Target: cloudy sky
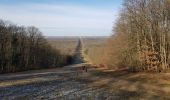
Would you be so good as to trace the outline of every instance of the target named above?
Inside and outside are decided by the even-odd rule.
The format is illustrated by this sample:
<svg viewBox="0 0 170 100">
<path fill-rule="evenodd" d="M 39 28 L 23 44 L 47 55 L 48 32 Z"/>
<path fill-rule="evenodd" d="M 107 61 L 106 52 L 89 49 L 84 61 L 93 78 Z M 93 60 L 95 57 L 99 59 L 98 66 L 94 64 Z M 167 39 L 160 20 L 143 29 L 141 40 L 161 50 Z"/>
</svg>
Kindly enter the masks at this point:
<svg viewBox="0 0 170 100">
<path fill-rule="evenodd" d="M 0 0 L 0 19 L 12 21 L 14 23 L 18 25 L 32 26 L 36 26 L 37 27 L 42 31 L 45 36 L 107 36 L 111 35 L 112 28 L 118 15 L 118 13 L 121 7 L 122 0 Z"/>
</svg>

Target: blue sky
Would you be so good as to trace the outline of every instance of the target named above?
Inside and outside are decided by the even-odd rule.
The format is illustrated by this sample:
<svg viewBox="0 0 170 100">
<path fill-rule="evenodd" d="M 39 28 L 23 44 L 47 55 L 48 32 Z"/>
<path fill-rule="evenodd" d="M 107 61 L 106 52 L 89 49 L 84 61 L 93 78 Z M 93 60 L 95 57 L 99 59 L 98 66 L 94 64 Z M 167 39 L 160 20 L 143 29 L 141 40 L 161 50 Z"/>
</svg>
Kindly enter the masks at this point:
<svg viewBox="0 0 170 100">
<path fill-rule="evenodd" d="M 112 28 L 118 16 L 120 8 L 121 8 L 122 0 L 0 0 L 0 19 L 7 20 L 9 20 L 19 25 L 32 26 L 32 25 L 38 27 L 43 33 L 43 35 L 48 36 L 108 36 L 112 34 Z"/>
</svg>

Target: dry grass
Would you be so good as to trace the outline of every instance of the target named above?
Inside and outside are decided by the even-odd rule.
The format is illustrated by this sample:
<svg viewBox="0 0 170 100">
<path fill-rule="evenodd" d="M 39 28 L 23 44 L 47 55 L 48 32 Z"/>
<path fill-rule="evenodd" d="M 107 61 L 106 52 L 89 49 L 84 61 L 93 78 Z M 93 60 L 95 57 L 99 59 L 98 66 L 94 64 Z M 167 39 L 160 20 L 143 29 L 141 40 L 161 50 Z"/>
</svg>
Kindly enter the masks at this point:
<svg viewBox="0 0 170 100">
<path fill-rule="evenodd" d="M 106 37 L 85 37 L 81 40 L 83 40 L 84 52 L 87 52 L 88 60 L 93 63 L 98 65 L 101 64 L 102 60 L 103 60 L 101 56 L 103 55 L 105 46 L 105 41 L 106 43 L 107 39 Z M 60 50 L 62 53 L 67 54 L 73 54 L 77 45 L 78 37 L 55 37 L 51 38 L 47 38 L 47 39 L 52 46 Z"/>
<path fill-rule="evenodd" d="M 83 38 L 84 50 L 85 48 L 84 52 L 85 51 L 88 57 L 89 62 L 94 63 L 92 64 L 98 65 L 103 64 L 103 60 L 104 52 L 106 44 L 107 38 L 105 37 L 91 37 L 89 38 Z"/>
<path fill-rule="evenodd" d="M 82 64 L 74 65 L 59 69 L 52 69 L 36 71 L 31 71 L 19 73 L 5 74 L 0 77 L 0 99 L 6 99 L 27 100 L 53 99 L 56 100 L 169 100 L 170 86 L 169 88 L 170 80 L 170 73 L 160 73 L 162 74 L 156 73 L 130 73 L 125 70 L 113 70 L 101 68 L 99 69 L 89 68 L 87 73 L 82 71 L 78 68 L 82 68 Z"/>
<path fill-rule="evenodd" d="M 146 73 L 148 72 L 132 73 L 129 72 L 125 69 L 118 70 L 114 70 L 103 68 L 99 68 L 95 69 L 93 68 L 89 68 L 87 73 L 80 70 L 82 68 L 82 64 L 74 65 L 59 69 L 54 69 L 40 70 L 24 72 L 19 73 L 5 74 L 0 77 L 0 99 L 9 99 L 13 98 L 18 99 L 31 99 L 35 98 L 35 100 L 44 99 L 55 99 L 60 100 L 64 99 L 69 100 L 76 100 L 74 99 L 81 100 L 121 100 L 170 100 L 170 73 Z M 105 39 L 96 39 L 87 38 L 83 39 L 84 43 L 84 48 L 88 50 L 88 55 L 91 61 L 97 64 L 101 63 L 102 53 L 105 41 Z M 76 41 L 76 39 L 68 39 L 70 40 L 64 39 L 56 39 L 50 40 L 53 45 L 60 45 L 62 50 L 66 43 L 71 43 L 67 41 Z M 60 44 L 61 41 L 65 41 L 63 43 Z M 75 44 L 78 42 L 74 42 Z M 72 48 L 74 47 L 72 44 Z"/>
<path fill-rule="evenodd" d="M 73 54 L 77 45 L 78 37 L 55 37 L 51 38 L 47 38 L 47 39 L 51 45 L 57 49 L 58 49 L 62 52 L 61 53 L 67 54 L 71 54 L 69 55 Z"/>
<path fill-rule="evenodd" d="M 101 80 L 102 78 L 107 79 L 107 82 L 104 82 L 109 88 L 113 90 L 116 95 L 118 100 L 152 100 L 168 100 L 170 99 L 169 95 L 170 91 L 170 74 L 168 73 L 145 73 L 147 72 L 139 73 L 130 73 L 126 71 L 117 71 L 104 69 L 106 70 L 101 69 L 103 70 L 98 70 L 93 72 L 92 75 L 95 76 L 100 76 Z"/>
</svg>

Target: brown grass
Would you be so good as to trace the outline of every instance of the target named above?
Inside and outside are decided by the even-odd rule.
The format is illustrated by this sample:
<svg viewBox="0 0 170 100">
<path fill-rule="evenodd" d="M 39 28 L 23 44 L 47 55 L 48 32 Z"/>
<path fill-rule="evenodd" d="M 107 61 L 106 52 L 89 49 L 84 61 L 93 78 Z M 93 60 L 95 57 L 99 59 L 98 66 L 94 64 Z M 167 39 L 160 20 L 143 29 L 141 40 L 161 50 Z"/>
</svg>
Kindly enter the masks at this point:
<svg viewBox="0 0 170 100">
<path fill-rule="evenodd" d="M 100 37 L 94 38 L 96 37 L 92 37 L 90 38 L 83 38 L 83 40 L 84 48 L 87 53 L 88 59 L 89 57 L 89 62 L 94 63 L 92 64 L 98 65 L 103 64 L 103 56 L 105 48 L 105 44 L 107 40 L 107 38 L 105 37 Z"/>
<path fill-rule="evenodd" d="M 102 70 L 100 69 L 98 70 L 93 72 L 92 75 L 95 76 L 100 76 L 100 79 L 104 78 L 105 79 L 108 81 L 103 83 L 105 84 L 116 93 L 116 96 L 118 96 L 118 100 L 139 100 L 168 100 L 170 99 L 169 95 L 170 91 L 170 74 L 168 73 L 149 73 L 145 72 L 135 73 L 131 73 L 127 71 L 121 71 L 106 69 Z"/>
<path fill-rule="evenodd" d="M 124 69 L 116 70 L 112 70 L 104 68 L 89 68 L 87 73 L 77 69 L 82 68 L 82 64 L 78 65 L 68 66 L 69 67 L 54 69 L 42 70 L 23 72 L 19 73 L 5 74 L 0 77 L 0 93 L 1 99 L 8 99 L 12 98 L 17 99 L 34 99 L 32 98 L 41 99 L 54 99 L 58 100 L 63 99 L 73 100 L 100 100 L 170 100 L 169 93 L 170 95 L 170 86 L 169 88 L 170 80 L 170 73 L 149 73 L 145 72 L 135 73 L 131 73 Z"/>
<path fill-rule="evenodd" d="M 58 49 L 62 52 L 61 53 L 67 54 L 71 54 L 69 55 L 73 54 L 77 45 L 78 38 L 76 37 L 55 37 L 53 38 L 47 38 L 47 39 L 51 45 L 57 49 Z"/>
</svg>

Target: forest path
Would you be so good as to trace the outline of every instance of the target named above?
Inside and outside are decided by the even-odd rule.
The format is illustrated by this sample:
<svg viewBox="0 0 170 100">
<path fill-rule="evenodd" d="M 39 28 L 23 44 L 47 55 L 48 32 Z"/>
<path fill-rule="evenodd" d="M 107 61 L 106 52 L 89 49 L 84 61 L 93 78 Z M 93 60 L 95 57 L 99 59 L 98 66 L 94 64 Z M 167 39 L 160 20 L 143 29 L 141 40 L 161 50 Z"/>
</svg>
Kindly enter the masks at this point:
<svg viewBox="0 0 170 100">
<path fill-rule="evenodd" d="M 86 72 L 81 69 L 83 64 L 76 64 L 78 65 L 66 66 L 68 67 L 54 69 L 40 70 L 29 71 L 16 73 L 6 74 L 0 76 L 0 98 L 1 100 L 5 99 L 10 100 L 23 100 L 27 99 L 31 100 L 46 99 L 58 99 L 56 100 L 66 99 L 85 98 L 92 97 L 94 88 L 97 88 L 91 86 L 94 81 L 99 80 L 97 77 L 89 78 L 90 73 L 92 70 L 93 72 L 94 68 L 91 68 L 88 70 L 89 72 Z M 99 91 L 103 89 L 101 88 L 100 88 L 95 91 Z"/>
<path fill-rule="evenodd" d="M 73 56 L 74 56 L 74 60 L 73 63 L 76 64 L 80 64 L 84 62 L 83 56 L 82 53 L 83 47 L 83 43 L 81 38 L 79 38 L 77 44 L 76 49 L 75 47 L 75 52 Z"/>
<path fill-rule="evenodd" d="M 0 100 L 38 100 L 42 99 L 47 100 L 142 100 L 140 99 L 149 100 L 158 100 L 162 99 L 166 100 L 170 100 L 169 93 L 170 93 L 170 89 L 169 87 L 163 88 L 154 84 L 149 84 L 141 81 L 139 78 L 144 79 L 140 77 L 138 77 L 143 75 L 144 74 L 139 74 L 129 73 L 125 71 L 116 71 L 104 69 L 97 68 L 92 68 L 92 67 L 88 69 L 88 72 L 83 71 L 82 68 L 83 64 L 75 64 L 77 65 L 73 65 L 62 68 L 39 70 L 30 71 L 15 73 L 8 74 L 4 74 L 0 76 Z"/>
<path fill-rule="evenodd" d="M 130 73 L 126 71 L 122 70 L 118 71 L 91 67 L 88 68 L 88 73 L 81 69 L 86 64 L 82 62 L 81 55 L 80 51 L 82 47 L 81 40 L 79 40 L 77 49 L 75 54 L 77 58 L 76 62 L 79 64 L 75 64 L 61 68 L 48 69 L 40 70 L 35 70 L 15 73 L 1 74 L 0 77 L 0 100 L 161 100 L 170 100 L 170 95 L 169 97 L 170 91 L 170 84 L 168 80 L 170 75 L 168 74 L 163 74 L 166 81 L 163 85 L 157 84 L 153 77 L 162 76 L 158 74 L 136 73 Z M 148 76 L 153 76 L 149 78 Z"/>
</svg>

